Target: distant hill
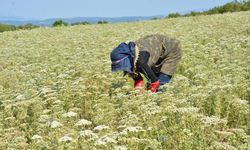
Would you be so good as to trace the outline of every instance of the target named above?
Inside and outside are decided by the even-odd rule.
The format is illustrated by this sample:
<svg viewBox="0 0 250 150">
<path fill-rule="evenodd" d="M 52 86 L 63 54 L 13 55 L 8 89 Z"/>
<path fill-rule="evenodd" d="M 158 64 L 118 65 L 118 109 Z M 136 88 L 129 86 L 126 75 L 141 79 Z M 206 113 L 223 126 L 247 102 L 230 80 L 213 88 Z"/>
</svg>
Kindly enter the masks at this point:
<svg viewBox="0 0 250 150">
<path fill-rule="evenodd" d="M 19 25 L 28 24 L 32 24 L 42 26 L 52 26 L 53 23 L 57 20 L 62 20 L 70 24 L 78 22 L 85 22 L 96 23 L 99 21 L 106 21 L 114 23 L 117 22 L 127 22 L 138 21 L 149 20 L 155 18 L 162 18 L 165 16 L 150 16 L 146 17 L 136 16 L 134 17 L 119 17 L 115 18 L 107 17 L 85 17 L 67 18 L 55 18 L 43 20 L 29 20 L 14 18 L 6 19 L 8 18 L 0 18 L 0 23 L 4 24 Z"/>
</svg>

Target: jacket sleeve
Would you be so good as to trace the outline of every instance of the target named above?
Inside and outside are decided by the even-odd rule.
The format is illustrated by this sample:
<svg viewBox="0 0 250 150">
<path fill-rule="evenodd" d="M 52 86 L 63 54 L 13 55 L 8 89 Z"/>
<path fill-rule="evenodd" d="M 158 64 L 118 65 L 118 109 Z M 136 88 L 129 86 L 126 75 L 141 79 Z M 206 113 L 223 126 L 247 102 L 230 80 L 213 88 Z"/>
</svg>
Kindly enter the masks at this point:
<svg viewBox="0 0 250 150">
<path fill-rule="evenodd" d="M 140 72 L 147 78 L 150 83 L 154 82 L 158 80 L 158 78 L 151 68 L 149 67 L 148 63 L 147 63 L 150 56 L 150 54 L 149 53 L 145 51 L 141 51 L 140 54 L 138 61 L 138 65 L 137 63 L 139 71 Z"/>
</svg>

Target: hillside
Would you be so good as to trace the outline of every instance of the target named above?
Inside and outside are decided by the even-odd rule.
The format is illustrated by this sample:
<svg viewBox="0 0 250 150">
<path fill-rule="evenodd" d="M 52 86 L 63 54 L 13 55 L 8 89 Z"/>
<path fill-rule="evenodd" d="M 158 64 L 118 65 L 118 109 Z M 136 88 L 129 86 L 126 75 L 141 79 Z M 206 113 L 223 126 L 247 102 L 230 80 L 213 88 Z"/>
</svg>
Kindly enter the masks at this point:
<svg viewBox="0 0 250 150">
<path fill-rule="evenodd" d="M 13 31 L 0 33 L 0 149 L 115 149 L 119 150 L 132 149 L 219 149 L 236 149 L 249 150 L 250 144 L 250 33 L 250 12 L 230 13 L 219 15 L 174 18 L 170 19 L 146 21 L 142 22 L 98 25 L 82 25 L 69 27 L 49 28 L 40 28 L 31 30 Z M 111 49 L 123 41 L 134 40 L 146 35 L 157 33 L 174 36 L 182 42 L 183 57 L 176 74 L 170 84 L 166 85 L 167 91 L 161 94 L 150 94 L 146 92 L 141 95 L 137 95 L 132 88 L 132 80 L 127 77 L 123 77 L 122 73 L 111 73 L 109 56 Z"/>
</svg>

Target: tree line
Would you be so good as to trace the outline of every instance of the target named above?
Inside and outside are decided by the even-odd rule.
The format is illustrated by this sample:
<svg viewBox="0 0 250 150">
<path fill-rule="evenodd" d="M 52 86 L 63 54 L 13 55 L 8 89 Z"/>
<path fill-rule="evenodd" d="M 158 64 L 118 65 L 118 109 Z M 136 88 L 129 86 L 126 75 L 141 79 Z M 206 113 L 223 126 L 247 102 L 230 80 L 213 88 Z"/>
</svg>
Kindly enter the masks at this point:
<svg viewBox="0 0 250 150">
<path fill-rule="evenodd" d="M 40 27 L 39 26 L 31 24 L 20 25 L 18 26 L 4 24 L 0 24 L 0 32 L 8 31 L 12 31 L 22 29 L 22 30 L 25 29 L 32 29 Z"/>
<path fill-rule="evenodd" d="M 25 30 L 29 29 L 27 30 L 31 29 L 38 28 L 41 26 L 30 24 L 21 25 L 17 26 L 13 25 L 3 24 L 0 23 L 0 32 L 9 31 L 20 30 L 20 29 L 24 30 L 27 29 Z M 78 22 L 70 24 L 65 21 L 61 20 L 56 20 L 52 25 L 52 27 L 65 26 L 83 25 L 87 25 L 92 23 L 86 21 L 82 22 Z M 103 21 L 98 21 L 97 24 L 107 24 L 108 22 L 109 21 L 101 20 Z"/>
<path fill-rule="evenodd" d="M 239 1 L 235 0 L 235 1 L 224 4 L 226 5 L 215 7 L 206 11 L 200 12 L 192 11 L 189 13 L 183 15 L 179 13 L 171 13 L 165 18 L 169 18 L 184 17 L 189 16 L 206 15 L 217 14 L 221 14 L 229 12 L 234 12 L 245 11 L 249 11 L 250 9 L 250 0 Z"/>
<path fill-rule="evenodd" d="M 66 22 L 62 20 L 56 20 L 52 25 L 53 27 L 62 26 L 69 26 L 69 23 Z M 92 23 L 85 21 L 84 22 L 80 22 L 72 23 L 71 26 L 78 25 L 87 25 Z M 109 21 L 101 20 L 103 21 L 98 21 L 97 24 L 107 24 L 108 22 Z"/>
</svg>

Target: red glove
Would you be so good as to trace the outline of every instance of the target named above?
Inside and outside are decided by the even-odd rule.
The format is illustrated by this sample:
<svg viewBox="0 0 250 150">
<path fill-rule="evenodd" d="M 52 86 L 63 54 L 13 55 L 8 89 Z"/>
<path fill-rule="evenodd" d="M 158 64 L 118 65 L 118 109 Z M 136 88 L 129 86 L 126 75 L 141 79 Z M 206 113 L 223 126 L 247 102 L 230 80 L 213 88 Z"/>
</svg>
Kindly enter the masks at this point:
<svg viewBox="0 0 250 150">
<path fill-rule="evenodd" d="M 156 92 L 160 84 L 159 80 L 158 80 L 154 82 L 149 85 L 148 90 L 149 90 L 154 93 Z"/>
<path fill-rule="evenodd" d="M 134 88 L 138 89 L 136 88 L 142 88 L 144 84 L 144 83 L 143 79 L 136 79 L 138 80 L 134 80 Z"/>
</svg>

